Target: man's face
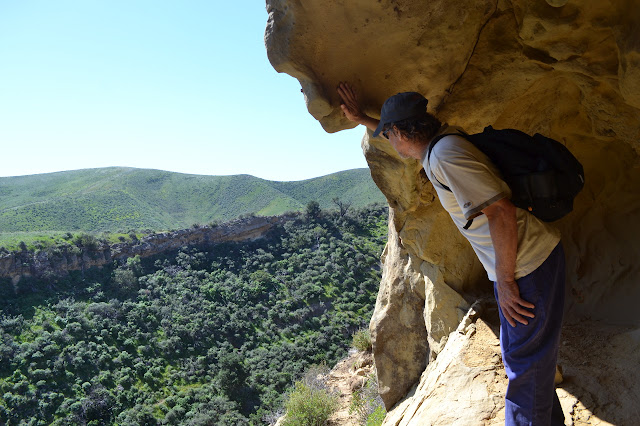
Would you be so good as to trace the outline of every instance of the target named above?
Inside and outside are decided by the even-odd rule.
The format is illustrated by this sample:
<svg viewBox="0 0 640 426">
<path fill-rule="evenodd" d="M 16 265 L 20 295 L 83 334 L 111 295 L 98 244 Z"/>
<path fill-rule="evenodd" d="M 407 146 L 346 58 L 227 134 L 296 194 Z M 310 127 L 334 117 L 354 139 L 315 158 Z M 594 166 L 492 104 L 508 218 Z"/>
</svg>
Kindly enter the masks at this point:
<svg viewBox="0 0 640 426">
<path fill-rule="evenodd" d="M 413 158 L 412 151 L 412 143 L 405 137 L 393 128 L 387 133 L 389 141 L 400 157 L 404 159 Z"/>
</svg>

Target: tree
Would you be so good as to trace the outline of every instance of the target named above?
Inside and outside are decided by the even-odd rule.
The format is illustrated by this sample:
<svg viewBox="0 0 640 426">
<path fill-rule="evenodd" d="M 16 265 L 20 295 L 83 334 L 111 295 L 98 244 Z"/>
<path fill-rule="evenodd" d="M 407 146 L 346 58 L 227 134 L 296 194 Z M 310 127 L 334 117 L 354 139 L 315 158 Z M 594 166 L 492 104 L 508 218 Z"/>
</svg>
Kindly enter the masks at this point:
<svg viewBox="0 0 640 426">
<path fill-rule="evenodd" d="M 351 207 L 352 203 L 350 202 L 340 200 L 338 197 L 332 198 L 332 202 L 339 208 L 339 210 L 340 217 L 343 217 L 347 212 L 350 207 Z"/>
<path fill-rule="evenodd" d="M 231 399 L 235 399 L 241 395 L 242 388 L 247 377 L 247 373 L 242 356 L 235 350 L 224 353 L 220 358 L 218 364 L 219 371 L 216 377 L 220 389 Z"/>
<path fill-rule="evenodd" d="M 0 424 L 120 424 L 125 425 L 154 424 L 233 425 L 260 424 L 264 414 L 282 405 L 294 378 L 300 376 L 308 365 L 321 362 L 335 363 L 346 354 L 350 333 L 367 325 L 375 303 L 380 273 L 378 258 L 384 246 L 386 231 L 386 208 L 351 209 L 345 219 L 336 214 L 324 214 L 316 201 L 310 208 L 313 220 L 298 214 L 258 240 L 168 251 L 146 261 L 138 257 L 116 262 L 103 269 L 90 269 L 59 278 L 56 289 L 45 286 L 46 281 L 34 278 L 23 279 L 21 286 L 41 292 L 42 298 L 52 302 L 35 308 L 32 299 L 7 291 L 0 303 Z M 302 407 L 300 416 L 315 416 L 316 406 Z M 290 419 L 299 416 L 292 410 Z M 90 295 L 104 293 L 99 299 Z"/>
<path fill-rule="evenodd" d="M 307 217 L 313 219 L 315 219 L 319 217 L 321 213 L 320 204 L 316 201 L 310 201 L 306 206 L 306 210 L 305 212 Z"/>
</svg>

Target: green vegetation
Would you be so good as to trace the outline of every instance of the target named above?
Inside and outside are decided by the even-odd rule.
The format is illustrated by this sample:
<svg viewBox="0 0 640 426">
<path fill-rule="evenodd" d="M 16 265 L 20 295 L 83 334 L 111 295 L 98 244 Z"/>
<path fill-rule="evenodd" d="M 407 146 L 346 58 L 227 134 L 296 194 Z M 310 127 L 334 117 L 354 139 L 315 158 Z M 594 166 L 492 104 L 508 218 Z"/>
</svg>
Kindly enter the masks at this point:
<svg viewBox="0 0 640 426">
<path fill-rule="evenodd" d="M 322 209 L 337 208 L 336 199 L 344 206 L 363 207 L 375 202 L 383 202 L 384 198 L 372 180 L 368 169 L 357 169 L 297 182 L 273 182 L 246 175 L 230 176 L 210 176 L 190 175 L 154 170 L 123 168 L 104 168 L 17 177 L 4 177 L 0 179 L 0 245 L 16 246 L 16 238 L 26 242 L 39 238 L 47 240 L 57 232 L 119 232 L 130 229 L 147 229 L 155 231 L 186 228 L 194 224 L 229 220 L 245 214 L 276 215 L 289 211 L 302 211 L 310 201 L 317 201 Z M 14 233 L 28 233 L 18 237 Z"/>
<path fill-rule="evenodd" d="M 35 233 L 27 232 L 18 232 L 10 233 L 0 232 L 0 246 L 12 251 L 19 250 L 24 245 L 29 250 L 31 250 L 55 246 L 63 244 L 68 240 L 66 232 L 53 231 L 51 232 L 39 232 Z"/>
<path fill-rule="evenodd" d="M 369 328 L 364 328 L 366 329 L 361 329 L 352 334 L 352 346 L 356 349 L 360 351 L 372 351 L 372 343 Z"/>
<path fill-rule="evenodd" d="M 377 376 L 373 373 L 368 377 L 364 387 L 354 392 L 350 409 L 350 413 L 356 416 L 361 424 L 367 426 L 380 426 L 386 415 L 386 411 L 381 398 L 378 393 Z"/>
<path fill-rule="evenodd" d="M 345 356 L 353 332 L 369 324 L 380 279 L 379 257 L 386 239 L 386 207 L 351 208 L 343 217 L 338 211 L 314 210 L 301 214 L 273 230 L 263 238 L 249 243 L 226 243 L 206 248 L 186 248 L 154 258 L 132 258 L 109 267 L 73 272 L 64 279 L 24 279 L 16 283 L 0 279 L 0 424 L 60 425 L 77 424 L 153 425 L 157 424 L 224 425 L 264 424 L 264 419 L 284 405 L 284 395 L 311 365 L 324 363 L 332 365 Z M 92 236 L 67 236 L 70 244 L 93 244 Z"/>
<path fill-rule="evenodd" d="M 0 252 L 11 251 L 62 250 L 72 245 L 82 245 L 84 241 L 92 240 L 96 243 L 112 244 L 119 243 L 131 243 L 136 241 L 145 236 L 154 233 L 150 230 L 132 231 L 125 233 L 121 232 L 117 233 L 103 232 L 95 234 L 82 232 L 53 232 L 41 233 L 37 232 L 31 233 L 22 232 L 16 233 L 0 233 Z"/>
<path fill-rule="evenodd" d="M 303 379 L 296 382 L 294 388 L 288 396 L 285 404 L 286 412 L 286 416 L 283 422 L 283 426 L 323 426 L 331 415 L 335 412 L 338 407 L 339 396 L 329 390 L 324 379 L 329 372 L 328 368 L 324 367 L 312 366 L 305 374 Z"/>
<path fill-rule="evenodd" d="M 368 416 L 366 421 L 365 426 L 380 426 L 383 422 L 387 414 L 385 409 L 382 405 L 378 405 L 372 413 Z"/>
</svg>

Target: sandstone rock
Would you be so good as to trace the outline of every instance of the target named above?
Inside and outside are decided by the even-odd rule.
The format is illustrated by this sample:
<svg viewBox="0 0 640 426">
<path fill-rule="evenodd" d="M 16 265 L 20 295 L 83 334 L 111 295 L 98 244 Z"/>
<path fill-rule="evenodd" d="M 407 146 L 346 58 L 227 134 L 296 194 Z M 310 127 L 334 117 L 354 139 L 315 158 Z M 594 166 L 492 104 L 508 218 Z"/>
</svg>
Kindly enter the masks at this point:
<svg viewBox="0 0 640 426">
<path fill-rule="evenodd" d="M 361 389 L 368 379 L 369 375 L 375 370 L 371 362 L 371 354 L 367 352 L 359 352 L 351 351 L 348 357 L 340 361 L 329 373 L 327 377 L 327 385 L 331 390 L 339 395 L 339 406 L 337 411 L 329 418 L 328 425 L 333 426 L 357 426 L 361 424 L 352 408 L 353 393 Z M 367 364 L 367 367 L 361 368 L 366 372 L 365 377 L 356 375 L 353 366 Z"/>
<path fill-rule="evenodd" d="M 10 278 L 15 286 L 22 277 L 32 276 L 41 277 L 47 274 L 58 276 L 64 275 L 70 271 L 85 270 L 92 267 L 101 267 L 115 261 L 136 256 L 146 257 L 172 250 L 176 250 L 184 246 L 196 246 L 228 241 L 242 241 L 260 238 L 276 224 L 289 220 L 290 216 L 276 216 L 272 217 L 255 217 L 233 221 L 214 227 L 204 227 L 192 228 L 166 233 L 160 233 L 149 235 L 134 243 L 119 243 L 112 245 L 100 244 L 95 248 L 85 248 L 81 250 L 75 247 L 62 248 L 60 253 L 47 251 L 0 253 L 0 278 Z"/>
<path fill-rule="evenodd" d="M 442 274 L 437 274 L 434 280 L 430 279 L 428 274 L 425 274 L 426 285 L 425 290 L 426 297 L 424 313 L 425 323 L 428 333 L 428 339 L 430 351 L 430 358 L 432 361 L 443 348 L 450 333 L 454 330 L 453 326 L 459 324 L 470 305 L 459 294 L 443 281 Z"/>
<path fill-rule="evenodd" d="M 374 361 L 372 353 L 367 351 L 362 352 L 358 352 L 355 356 L 353 364 L 351 369 L 358 370 L 363 370 L 367 371 L 374 365 Z"/>
<path fill-rule="evenodd" d="M 558 393 L 565 416 L 565 425 L 631 425 L 637 423 L 640 394 L 638 387 L 640 380 L 640 328 L 631 326 L 610 325 L 597 321 L 584 321 L 566 324 L 563 328 L 563 339 L 568 343 L 560 347 L 559 362 L 563 367 L 563 381 L 558 388 Z"/>
<path fill-rule="evenodd" d="M 471 0 L 452 2 L 425 2 L 414 0 L 398 2 L 391 0 L 373 2 L 364 0 L 324 2 L 320 1 L 296 2 L 284 0 L 266 0 L 269 17 L 265 38 L 269 59 L 276 70 L 297 77 L 304 91 L 308 110 L 330 132 L 354 126 L 346 122 L 337 106 L 338 98 L 334 89 L 339 81 L 351 80 L 363 95 L 370 114 L 378 114 L 380 105 L 389 96 L 405 89 L 424 91 L 436 104 L 464 70 L 472 51 L 479 32 L 496 7 L 490 0 L 477 1 Z M 425 63 L 438 64 L 431 67 L 424 67 Z M 402 52 L 412 52 L 411 58 Z"/>
<path fill-rule="evenodd" d="M 503 397 L 507 381 L 500 359 L 499 349 L 490 342 L 497 340 L 496 330 L 482 320 L 477 319 L 476 304 L 467 313 L 468 321 L 462 322 L 449 338 L 444 348 L 435 361 L 429 364 L 422 376 L 419 384 L 387 414 L 383 426 L 413 425 L 471 425 L 504 424 L 504 406 Z"/>
<path fill-rule="evenodd" d="M 349 385 L 350 389 L 352 392 L 362 388 L 366 382 L 368 380 L 364 377 L 361 376 L 351 377 Z"/>
<path fill-rule="evenodd" d="M 310 113 L 330 132 L 354 126 L 342 117 L 335 88 L 339 81 L 350 81 L 361 96 L 366 112 L 376 117 L 384 100 L 394 93 L 415 89 L 429 98 L 429 109 L 445 121 L 475 133 L 488 125 L 517 128 L 529 133 L 540 132 L 564 142 L 585 166 L 587 184 L 575 203 L 575 212 L 557 223 L 562 232 L 567 258 L 567 320 L 576 321 L 584 318 L 640 326 L 635 305 L 640 296 L 640 244 L 640 166 L 640 51 L 638 2 L 631 0 L 577 1 L 553 0 L 533 2 L 527 0 L 405 1 L 308 1 L 268 0 L 269 21 L 266 36 L 267 51 L 274 68 L 300 79 Z M 435 193 L 416 160 L 401 160 L 385 140 L 366 133 L 361 143 L 374 180 L 391 205 L 389 242 L 384 257 L 384 276 L 371 328 L 381 390 L 387 404 L 402 395 L 417 376 L 416 366 L 422 366 L 425 349 L 414 342 L 424 338 L 428 326 L 433 356 L 444 343 L 447 331 L 455 329 L 459 320 L 454 307 L 472 294 L 491 291 L 485 275 L 470 248 L 435 199 Z M 427 310 L 424 320 L 417 317 L 420 301 L 438 301 L 438 293 L 447 302 L 443 313 Z M 460 294 L 457 300 L 444 286 Z"/>
<path fill-rule="evenodd" d="M 419 378 L 427 363 L 428 352 L 427 335 L 423 317 L 424 297 L 424 281 L 421 275 L 412 267 L 396 231 L 390 226 L 387 246 L 383 254 L 384 271 L 374 314 L 371 320 L 370 328 L 375 364 L 378 372 L 379 392 L 387 409 L 394 405 Z"/>
<path fill-rule="evenodd" d="M 554 379 L 554 384 L 557 385 L 563 382 L 564 378 L 563 377 L 563 370 L 561 366 L 559 365 L 556 366 L 556 371 Z"/>
<path fill-rule="evenodd" d="M 494 301 L 484 301 L 481 318 L 474 312 L 477 305 L 473 306 L 456 331 L 452 333 L 438 358 L 428 365 L 419 382 L 405 398 L 390 410 L 383 424 L 387 426 L 456 425 L 504 425 L 504 399 L 507 383 L 499 349 L 497 307 Z M 567 343 L 560 347 L 559 361 L 564 367 L 564 379 L 556 390 L 563 408 L 566 425 L 624 425 L 637 423 L 637 384 L 640 380 L 640 372 L 637 367 L 640 362 L 640 329 L 621 326 L 613 326 L 591 321 L 584 321 L 579 323 L 566 325 L 563 329 L 563 338 Z"/>
</svg>

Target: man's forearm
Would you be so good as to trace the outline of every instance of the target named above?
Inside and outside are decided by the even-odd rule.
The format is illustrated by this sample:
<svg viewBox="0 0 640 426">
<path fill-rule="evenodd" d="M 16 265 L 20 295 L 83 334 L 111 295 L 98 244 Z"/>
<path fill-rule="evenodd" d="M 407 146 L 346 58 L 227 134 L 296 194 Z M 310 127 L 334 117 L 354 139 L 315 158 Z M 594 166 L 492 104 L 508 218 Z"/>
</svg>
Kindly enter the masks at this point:
<svg viewBox="0 0 640 426">
<path fill-rule="evenodd" d="M 486 213 L 489 225 L 490 233 L 496 256 L 496 277 L 498 283 L 503 283 L 507 281 L 514 281 L 517 250 L 517 232 L 516 209 L 510 201 L 506 198 L 495 203 L 495 207 Z"/>
<path fill-rule="evenodd" d="M 518 235 L 517 230 L 516 207 L 505 197 L 482 210 L 487 215 L 491 237 L 496 257 L 496 278 L 497 284 L 496 288 L 499 306 L 506 320 L 511 326 L 515 327 L 517 322 L 525 325 L 529 324 L 527 318 L 532 318 L 536 315 L 530 310 L 535 308 L 535 304 L 521 298 L 518 285 L 515 279 L 515 269 L 517 253 Z"/>
<path fill-rule="evenodd" d="M 379 123 L 379 120 L 378 120 L 366 115 L 363 115 L 362 117 L 357 120 L 358 124 L 360 124 L 364 125 L 369 129 L 372 131 L 375 131 Z"/>
</svg>

